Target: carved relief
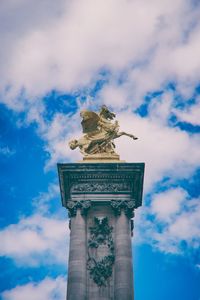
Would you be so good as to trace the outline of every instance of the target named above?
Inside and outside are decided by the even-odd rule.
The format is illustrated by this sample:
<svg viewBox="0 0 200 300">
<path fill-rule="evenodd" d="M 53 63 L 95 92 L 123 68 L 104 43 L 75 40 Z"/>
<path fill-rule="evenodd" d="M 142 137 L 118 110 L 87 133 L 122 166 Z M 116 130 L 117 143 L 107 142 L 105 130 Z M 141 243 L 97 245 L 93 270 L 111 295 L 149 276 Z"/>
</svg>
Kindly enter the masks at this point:
<svg viewBox="0 0 200 300">
<path fill-rule="evenodd" d="M 114 263 L 115 258 L 114 253 L 114 244 L 112 234 L 113 227 L 108 225 L 108 217 L 102 218 L 98 218 L 94 217 L 94 226 L 90 228 L 90 238 L 88 241 L 88 253 L 87 268 L 89 271 L 90 276 L 93 280 L 98 286 L 106 286 L 108 280 L 112 275 L 112 267 Z M 97 256 L 98 251 L 101 246 L 107 246 L 107 255 L 98 260 L 98 254 Z M 96 249 L 96 251 L 93 250 Z"/>
<path fill-rule="evenodd" d="M 71 192 L 115 192 L 126 191 L 124 192 L 130 191 L 130 186 L 128 183 L 116 182 L 117 183 L 111 182 L 98 182 L 94 183 L 78 183 L 73 185 L 71 189 Z"/>
</svg>

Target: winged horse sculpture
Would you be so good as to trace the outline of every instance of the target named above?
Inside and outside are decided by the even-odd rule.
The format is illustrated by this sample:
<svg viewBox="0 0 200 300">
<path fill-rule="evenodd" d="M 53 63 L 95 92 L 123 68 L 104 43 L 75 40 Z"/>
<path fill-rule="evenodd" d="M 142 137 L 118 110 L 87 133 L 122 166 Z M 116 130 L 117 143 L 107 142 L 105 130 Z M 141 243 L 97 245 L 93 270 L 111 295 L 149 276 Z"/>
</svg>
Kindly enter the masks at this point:
<svg viewBox="0 0 200 300">
<path fill-rule="evenodd" d="M 75 139 L 70 141 L 69 145 L 72 150 L 76 149 L 78 147 L 80 151 L 85 157 L 90 156 L 116 156 L 114 140 L 124 135 L 129 137 L 133 139 L 133 140 L 137 140 L 138 138 L 132 134 L 127 133 L 119 130 L 119 125 L 118 121 L 113 121 L 116 116 L 113 112 L 110 112 L 108 108 L 104 104 L 98 113 L 91 111 L 87 110 L 83 110 L 79 113 L 82 118 L 81 126 L 82 124 L 82 130 L 84 134 L 79 140 Z"/>
</svg>

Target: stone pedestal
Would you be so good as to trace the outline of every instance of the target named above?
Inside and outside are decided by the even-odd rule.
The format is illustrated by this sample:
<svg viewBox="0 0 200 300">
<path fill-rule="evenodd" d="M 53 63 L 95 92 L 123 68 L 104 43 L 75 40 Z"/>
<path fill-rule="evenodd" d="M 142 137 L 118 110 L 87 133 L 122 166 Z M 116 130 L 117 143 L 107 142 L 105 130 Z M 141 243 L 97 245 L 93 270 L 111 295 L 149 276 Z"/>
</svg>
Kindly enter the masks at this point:
<svg viewBox="0 0 200 300">
<path fill-rule="evenodd" d="M 144 163 L 86 163 L 65 164 L 58 164 L 58 169 L 62 199 L 62 204 L 68 209 L 71 225 L 68 277 L 67 300 L 133 300 L 133 273 L 132 264 L 131 227 L 134 210 L 142 204 L 142 198 L 144 167 Z"/>
</svg>

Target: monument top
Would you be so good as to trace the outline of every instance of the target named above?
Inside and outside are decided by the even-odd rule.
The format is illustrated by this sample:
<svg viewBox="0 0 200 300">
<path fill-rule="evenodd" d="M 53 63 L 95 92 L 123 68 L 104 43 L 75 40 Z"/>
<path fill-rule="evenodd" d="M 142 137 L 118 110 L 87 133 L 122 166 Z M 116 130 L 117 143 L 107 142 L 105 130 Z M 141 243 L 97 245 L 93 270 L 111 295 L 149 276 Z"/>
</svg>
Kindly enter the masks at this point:
<svg viewBox="0 0 200 300">
<path fill-rule="evenodd" d="M 76 149 L 78 147 L 80 151 L 83 156 L 83 160 L 92 162 L 93 161 L 119 161 L 119 155 L 115 151 L 115 147 L 114 140 L 124 135 L 128 136 L 134 140 L 139 139 L 132 134 L 127 133 L 119 130 L 119 124 L 117 120 L 113 121 L 116 115 L 112 112 L 103 104 L 99 112 L 95 112 L 87 110 L 83 110 L 80 112 L 82 129 L 84 135 L 78 139 L 74 139 L 69 142 L 69 145 L 72 150 Z"/>
</svg>

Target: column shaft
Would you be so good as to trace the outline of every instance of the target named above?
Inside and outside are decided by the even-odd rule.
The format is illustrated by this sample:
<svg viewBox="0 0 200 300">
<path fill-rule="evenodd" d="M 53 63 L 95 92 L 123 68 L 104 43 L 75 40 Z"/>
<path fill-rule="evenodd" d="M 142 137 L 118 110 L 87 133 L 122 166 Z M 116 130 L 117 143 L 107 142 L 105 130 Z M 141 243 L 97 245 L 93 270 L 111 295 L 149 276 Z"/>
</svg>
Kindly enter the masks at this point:
<svg viewBox="0 0 200 300">
<path fill-rule="evenodd" d="M 115 265 L 115 295 L 114 300 L 133 300 L 133 279 L 132 256 L 131 237 L 130 226 L 130 222 L 129 218 L 125 214 L 122 208 L 121 214 L 117 217 L 116 221 L 115 242 L 115 258 L 116 256 Z"/>
<path fill-rule="evenodd" d="M 80 209 L 78 209 L 76 216 L 71 218 L 71 222 L 70 245 L 69 256 L 68 277 L 67 296 L 67 300 L 86 300 L 86 261 L 87 257 L 86 248 L 86 223 L 84 217 L 80 213 Z"/>
</svg>

